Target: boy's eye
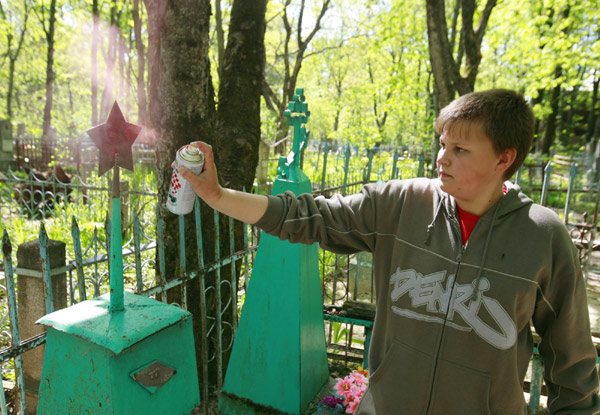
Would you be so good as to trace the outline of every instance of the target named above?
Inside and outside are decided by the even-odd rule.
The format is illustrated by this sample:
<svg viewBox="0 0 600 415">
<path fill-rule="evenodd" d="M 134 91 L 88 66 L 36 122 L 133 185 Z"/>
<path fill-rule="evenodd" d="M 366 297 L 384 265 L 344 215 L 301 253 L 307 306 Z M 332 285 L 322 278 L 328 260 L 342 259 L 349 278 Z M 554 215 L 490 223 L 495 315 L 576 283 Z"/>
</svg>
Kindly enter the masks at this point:
<svg viewBox="0 0 600 415">
<path fill-rule="evenodd" d="M 461 152 L 467 151 L 461 147 L 456 147 L 456 151 L 460 153 Z"/>
</svg>

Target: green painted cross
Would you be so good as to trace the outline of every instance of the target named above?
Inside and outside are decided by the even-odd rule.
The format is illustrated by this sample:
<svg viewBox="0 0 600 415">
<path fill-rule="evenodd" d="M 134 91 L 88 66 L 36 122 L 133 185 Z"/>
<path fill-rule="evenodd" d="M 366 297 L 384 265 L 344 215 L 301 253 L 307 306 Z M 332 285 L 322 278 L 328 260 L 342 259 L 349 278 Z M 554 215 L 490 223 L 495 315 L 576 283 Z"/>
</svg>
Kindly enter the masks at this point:
<svg viewBox="0 0 600 415">
<path fill-rule="evenodd" d="M 253 267 L 251 281 L 246 293 L 244 305 L 231 355 L 219 404 L 219 415 L 265 415 L 276 413 L 301 415 L 328 380 L 327 349 L 325 339 L 317 245 L 293 244 L 262 232 Z M 273 184 L 272 195 L 282 194 L 289 191 L 297 195 L 312 192 L 311 182 L 299 167 L 298 158 L 306 144 L 309 132 L 304 127 L 310 114 L 302 90 L 298 88 L 285 113 L 288 118 L 288 124 L 294 127 L 293 146 L 289 156 L 281 158 L 279 176 Z"/>
<path fill-rule="evenodd" d="M 292 149 L 288 156 L 280 158 L 278 173 L 280 177 L 285 178 L 295 177 L 295 171 L 298 167 L 298 161 L 301 153 L 306 147 L 310 132 L 306 129 L 305 125 L 308 121 L 310 114 L 308 107 L 308 103 L 305 102 L 304 89 L 298 87 L 292 101 L 289 101 L 288 106 L 284 113 L 287 119 L 288 126 L 293 126 L 293 140 Z"/>
</svg>

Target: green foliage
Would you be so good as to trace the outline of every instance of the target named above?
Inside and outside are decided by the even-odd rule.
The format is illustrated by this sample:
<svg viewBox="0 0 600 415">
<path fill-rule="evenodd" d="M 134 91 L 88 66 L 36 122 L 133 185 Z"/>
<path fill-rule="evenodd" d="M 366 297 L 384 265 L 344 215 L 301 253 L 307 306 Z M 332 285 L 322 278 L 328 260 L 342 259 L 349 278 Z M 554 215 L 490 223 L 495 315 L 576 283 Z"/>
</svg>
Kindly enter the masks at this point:
<svg viewBox="0 0 600 415">
<path fill-rule="evenodd" d="M 333 3 L 308 46 L 296 85 L 304 88 L 312 114 L 309 123 L 313 139 L 325 138 L 362 148 L 371 148 L 378 144 L 412 146 L 419 154 L 431 151 L 433 111 L 433 80 L 430 69 L 424 4 L 417 0 L 340 0 Z M 534 100 L 536 116 L 543 118 L 550 113 L 550 101 L 546 91 L 560 83 L 564 91 L 559 131 L 560 145 L 569 150 L 581 147 L 591 102 L 590 90 L 600 53 L 598 8 L 588 0 L 575 3 L 564 0 L 512 0 L 498 3 L 492 13 L 484 38 L 476 89 L 503 87 L 518 89 Z M 59 2 L 56 28 L 53 124 L 61 141 L 83 136 L 91 124 L 90 90 L 92 17 L 90 0 Z M 3 14 L 0 20 L 0 96 L 7 97 L 9 66 L 7 36 L 12 35 L 11 51 L 15 49 L 17 37 L 25 22 L 26 5 L 30 11 L 22 50 L 16 62 L 12 108 L 14 124 L 24 123 L 27 135 L 40 136 L 45 102 L 46 44 L 43 23 L 48 13 L 42 13 L 48 1 L 3 1 Z M 135 120 L 137 60 L 130 2 L 100 2 L 100 15 L 98 65 L 99 101 L 108 81 L 112 80 L 116 96 L 128 117 Z M 292 62 L 297 50 L 300 3 L 275 0 L 268 3 L 267 17 L 265 79 L 273 91 L 281 92 L 285 77 L 285 62 Z M 106 74 L 111 13 L 120 32 L 119 41 L 125 52 L 117 58 L 113 73 Z M 306 2 L 300 39 L 305 40 L 313 28 L 322 2 L 315 0 Z M 277 117 L 263 105 L 262 118 L 262 138 L 272 143 L 277 131 Z M 212 77 L 218 91 L 218 71 L 216 34 L 213 30 L 210 53 Z M 220 0 L 226 40 L 232 0 Z M 284 9 L 293 31 L 289 50 L 285 50 Z M 142 41 L 147 45 L 148 33 L 144 6 L 140 3 L 143 22 Z M 454 2 L 446 4 L 447 22 L 451 25 Z M 7 117 L 6 101 L 0 104 L 0 118 Z M 475 24 L 485 3 L 479 2 Z M 558 64 L 563 72 L 557 77 L 555 71 Z M 213 16 L 211 24 L 214 31 L 216 23 Z"/>
</svg>

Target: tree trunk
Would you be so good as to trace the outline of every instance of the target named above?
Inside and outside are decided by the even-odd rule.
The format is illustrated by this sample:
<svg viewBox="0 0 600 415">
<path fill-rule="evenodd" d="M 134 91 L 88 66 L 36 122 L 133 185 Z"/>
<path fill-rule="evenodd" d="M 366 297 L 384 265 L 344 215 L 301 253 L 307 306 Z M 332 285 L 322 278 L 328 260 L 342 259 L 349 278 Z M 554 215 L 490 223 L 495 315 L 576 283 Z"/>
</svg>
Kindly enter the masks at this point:
<svg viewBox="0 0 600 415">
<path fill-rule="evenodd" d="M 23 3 L 24 14 L 23 19 L 23 24 L 19 36 L 18 44 L 14 52 L 11 48 L 11 43 L 13 36 L 9 32 L 8 36 L 7 55 L 9 59 L 9 77 L 6 101 L 7 116 L 10 120 L 12 116 L 12 99 L 14 88 L 14 76 L 16 68 L 16 63 L 19 56 L 27 28 L 27 24 L 29 13 L 28 5 L 26 0 L 24 0 Z"/>
<path fill-rule="evenodd" d="M 543 120 L 542 120 L 536 116 L 534 122 L 534 135 L 532 145 L 532 149 L 536 154 L 541 152 L 541 148 L 543 125 Z M 537 91 L 537 96 L 533 98 L 531 102 L 531 106 L 534 107 L 544 101 L 546 94 L 546 90 L 540 88 Z"/>
<path fill-rule="evenodd" d="M 488 0 L 480 18 L 478 26 L 475 30 L 473 18 L 476 10 L 475 0 L 462 0 L 460 6 L 462 10 L 462 22 L 459 49 L 464 52 L 465 62 L 464 70 L 466 77 L 462 76 L 460 71 L 463 53 L 459 53 L 459 59 L 455 60 L 453 56 L 453 44 L 449 40 L 444 0 L 427 0 L 426 3 L 428 39 L 431 65 L 439 97 L 439 107 L 443 108 L 453 100 L 456 94 L 463 95 L 474 90 L 478 67 L 481 60 L 481 45 L 491 12 L 496 4 L 496 0 Z"/>
<path fill-rule="evenodd" d="M 10 42 L 11 44 L 10 37 L 8 42 L 9 64 L 9 75 L 7 95 L 6 100 L 6 104 L 7 116 L 9 120 L 12 118 L 12 98 L 14 86 L 14 76 L 16 59 L 13 59 L 10 50 L 11 47 Z"/>
<path fill-rule="evenodd" d="M 556 137 L 556 132 L 557 118 L 559 111 L 559 104 L 561 89 L 561 85 L 559 82 L 552 90 L 550 101 L 551 111 L 546 120 L 543 140 L 541 150 L 542 153 L 548 155 Z M 558 79 L 562 76 L 562 67 L 558 64 L 555 69 L 555 78 Z"/>
<path fill-rule="evenodd" d="M 46 86 L 46 100 L 44 110 L 42 132 L 43 137 L 48 138 L 52 120 L 53 94 L 53 84 L 55 76 L 53 67 L 54 59 L 54 39 L 56 15 L 56 0 L 51 0 L 49 14 L 49 22 L 47 30 L 44 23 L 47 46 Z"/>
<path fill-rule="evenodd" d="M 227 46 L 224 55 L 219 92 L 216 134 L 215 156 L 222 180 L 227 187 L 251 192 L 258 160 L 261 121 L 260 117 L 261 95 L 265 56 L 264 44 L 266 0 L 254 0 L 250 2 L 242 0 L 235 0 L 232 7 Z M 236 251 L 243 246 L 243 228 L 241 223 L 236 223 L 234 235 Z M 229 252 L 228 235 L 221 238 L 223 247 L 220 252 Z M 231 277 L 230 268 L 225 268 L 221 278 L 231 278 L 237 282 L 237 275 Z M 237 296 L 237 283 L 233 283 L 234 290 L 222 293 L 229 296 Z M 223 367 L 227 366 L 229 352 L 223 359 Z M 227 229 L 227 225 L 223 224 L 220 229 Z M 227 337 L 223 342 L 228 343 Z M 236 269 L 240 270 L 239 263 Z"/>
<path fill-rule="evenodd" d="M 146 88 L 144 79 L 145 69 L 145 49 L 142 37 L 142 24 L 139 13 L 139 0 L 133 0 L 132 16 L 134 23 L 135 45 L 137 53 L 137 95 L 138 117 L 138 124 L 147 127 L 147 103 Z"/>
<path fill-rule="evenodd" d="M 598 116 L 598 111 L 600 111 L 597 107 L 598 97 L 598 92 L 600 81 L 600 75 L 596 70 L 593 82 L 593 87 L 590 106 L 589 108 L 587 126 L 586 138 L 586 142 L 590 142 L 594 139 L 594 135 L 595 135 Z"/>
<path fill-rule="evenodd" d="M 119 65 L 119 80 L 118 89 L 115 94 L 117 100 L 125 104 L 125 107 L 128 111 L 129 107 L 129 100 L 126 98 L 127 94 L 127 79 L 125 75 L 125 70 L 126 60 L 131 60 L 130 59 L 129 55 L 126 59 L 127 50 L 126 52 L 125 38 L 120 30 L 117 34 L 117 54 Z"/>
<path fill-rule="evenodd" d="M 93 24 L 91 44 L 91 96 L 92 118 L 92 125 L 94 126 L 98 124 L 98 79 L 97 56 L 99 32 L 99 15 L 98 0 L 93 0 L 92 5 Z"/>
<path fill-rule="evenodd" d="M 178 268 L 179 249 L 177 217 L 164 209 L 172 171 L 171 166 L 177 149 L 193 140 L 201 140 L 213 145 L 222 183 L 231 188 L 251 190 L 256 166 L 260 129 L 260 100 L 264 63 L 264 41 L 266 0 L 252 1 L 235 0 L 232 7 L 228 44 L 225 52 L 219 96 L 219 113 L 216 113 L 208 55 L 210 4 L 209 0 L 144 0 L 148 14 L 149 94 L 150 120 L 156 137 L 157 173 L 159 200 L 159 216 L 165 222 L 166 274 L 164 278 L 170 279 L 181 275 L 183 270 Z M 200 279 L 196 278 L 187 287 L 188 308 L 194 316 L 194 330 L 197 348 L 198 372 L 202 375 L 203 354 L 200 324 L 202 320 L 200 314 Z M 207 265 L 215 260 L 215 236 L 214 211 L 202 203 L 201 208 L 203 237 L 204 261 Z M 187 271 L 197 268 L 195 229 L 192 215 L 186 215 L 184 226 L 186 241 Z M 228 324 L 235 328 L 237 313 L 231 307 L 223 316 L 223 345 L 228 344 L 233 333 L 227 330 Z M 221 256 L 228 255 L 229 248 L 227 219 L 223 216 L 219 236 Z M 214 288 L 208 292 L 207 315 L 214 318 L 217 312 Z M 215 360 L 210 364 L 208 376 L 211 384 L 219 387 L 222 381 L 217 375 Z M 228 302 L 238 292 L 221 285 L 222 291 Z M 204 275 L 206 287 L 216 286 L 216 275 Z M 232 279 L 229 267 L 221 268 L 221 280 Z M 237 226 L 235 234 L 237 248 L 242 244 L 241 227 Z M 169 293 L 168 301 L 180 301 L 182 293 Z M 227 352 L 223 357 L 223 374 L 229 357 Z M 217 342 L 210 341 L 209 349 Z"/>
<path fill-rule="evenodd" d="M 178 217 L 167 211 L 165 207 L 172 171 L 171 164 L 178 148 L 194 140 L 200 139 L 209 143 L 214 143 L 213 135 L 215 114 L 215 106 L 208 58 L 210 5 L 210 0 L 144 0 L 148 16 L 149 43 L 150 119 L 155 134 L 157 164 L 158 206 L 158 216 L 164 221 L 165 241 L 166 274 L 159 277 L 169 280 L 182 275 L 183 270 L 179 268 L 179 246 Z M 198 372 L 202 371 L 203 355 L 199 348 L 202 343 L 200 327 L 201 320 L 199 303 L 200 281 L 197 277 L 188 286 L 188 309 L 193 315 L 194 333 L 197 350 Z M 192 215 L 186 215 L 184 223 L 187 271 L 198 267 L 195 226 Z M 204 207 L 202 224 L 206 264 L 214 257 L 214 231 L 213 212 Z M 170 289 L 168 301 L 181 303 L 182 293 Z"/>
<path fill-rule="evenodd" d="M 427 0 L 426 5 L 426 16 L 430 59 L 439 102 L 442 108 L 453 100 L 456 92 L 450 73 L 451 70 L 457 71 L 457 64 L 453 59 L 451 46 L 448 40 L 444 0 Z"/>
<path fill-rule="evenodd" d="M 315 34 L 321 29 L 321 22 L 331 3 L 331 0 L 323 0 L 322 5 L 313 28 L 309 34 L 304 39 L 302 33 L 302 24 L 305 8 L 304 0 L 299 11 L 298 22 L 295 30 L 292 26 L 288 18 L 288 10 L 291 0 L 287 0 L 284 7 L 282 16 L 283 22 L 286 32 L 283 57 L 285 66 L 283 85 L 277 88 L 282 90 L 281 98 L 279 99 L 271 86 L 264 79 L 263 83 L 265 100 L 269 109 L 276 112 L 279 120 L 275 140 L 278 141 L 285 137 L 289 129 L 284 113 L 289 101 L 293 100 L 299 74 L 306 51 Z M 293 31 L 296 35 L 297 46 L 295 45 L 296 50 L 295 54 L 290 52 Z M 285 142 L 275 148 L 275 152 L 282 153 L 285 148 Z M 295 58 L 291 61 L 294 54 Z"/>
<path fill-rule="evenodd" d="M 117 39 L 120 33 L 120 28 L 118 24 L 120 13 L 117 12 L 117 2 L 113 0 L 111 6 L 111 11 L 109 31 L 109 37 L 107 51 L 105 57 L 106 68 L 104 86 L 100 108 L 100 120 L 104 120 L 106 119 L 115 99 L 115 93 L 114 68 L 116 63 L 118 44 Z"/>
<path fill-rule="evenodd" d="M 217 36 L 217 62 L 218 66 L 219 84 L 221 79 L 222 75 L 224 56 L 225 52 L 224 35 L 222 18 L 221 1 L 219 0 L 215 0 L 215 22 L 216 26 L 215 29 Z"/>
</svg>

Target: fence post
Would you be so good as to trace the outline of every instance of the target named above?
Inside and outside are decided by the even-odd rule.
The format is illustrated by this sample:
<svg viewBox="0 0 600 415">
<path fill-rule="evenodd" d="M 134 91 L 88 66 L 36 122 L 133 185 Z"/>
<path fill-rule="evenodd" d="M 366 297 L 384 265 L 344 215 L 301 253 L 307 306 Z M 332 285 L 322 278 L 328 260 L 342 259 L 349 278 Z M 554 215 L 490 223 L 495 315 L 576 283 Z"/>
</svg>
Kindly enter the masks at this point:
<svg viewBox="0 0 600 415">
<path fill-rule="evenodd" d="M 12 129 L 12 125 L 10 120 L 0 120 L 0 171 L 6 171 L 9 167 L 14 170 L 16 165 L 13 160 L 13 150 L 14 152 Z"/>
<path fill-rule="evenodd" d="M 550 178 L 552 167 L 551 162 L 549 161 L 546 166 L 544 170 L 544 177 L 541 196 L 540 199 L 540 205 L 545 206 L 548 192 L 548 190 L 550 183 Z"/>
<path fill-rule="evenodd" d="M 366 173 L 364 175 L 363 180 L 364 184 L 366 184 L 370 182 L 370 178 L 372 169 L 372 162 L 374 155 L 374 149 L 368 149 L 367 152 L 368 161 Z"/>
<path fill-rule="evenodd" d="M 53 308 L 56 310 L 67 307 L 67 289 L 65 268 L 66 262 L 65 242 L 42 238 L 23 243 L 17 247 L 17 260 L 18 266 L 16 270 L 18 291 L 18 325 L 22 339 L 27 339 L 44 332 L 45 328 L 34 323 L 46 314 L 45 289 L 43 278 L 44 268 L 49 264 L 52 287 Z M 38 392 L 43 363 L 44 351 L 44 345 L 23 353 L 23 370 L 25 386 L 27 414 L 35 414 L 38 401 Z M 45 248 L 46 258 L 42 258 L 43 242 L 48 243 Z"/>
<path fill-rule="evenodd" d="M 329 149 L 328 141 L 326 140 L 324 145 L 323 154 L 323 166 L 321 180 L 321 186 L 320 190 L 323 191 L 325 187 L 325 179 L 327 172 L 327 161 Z"/>
<path fill-rule="evenodd" d="M 417 177 L 423 177 L 424 173 L 424 158 L 423 154 L 420 154 L 418 160 L 418 166 Z"/>
<path fill-rule="evenodd" d="M 523 167 L 523 163 L 518 170 L 516 176 L 515 180 L 515 184 L 519 185 L 520 187 L 521 183 Z"/>
<path fill-rule="evenodd" d="M 396 147 L 394 151 L 393 157 L 392 170 L 391 178 L 392 180 L 397 179 L 397 168 L 398 152 L 398 148 Z"/>
<path fill-rule="evenodd" d="M 570 203 L 572 195 L 573 184 L 575 180 L 576 171 L 576 167 L 575 163 L 572 163 L 570 169 L 569 179 L 568 184 L 567 196 L 564 211 L 564 223 L 567 224 L 569 223 L 568 219 L 570 208 Z"/>
<path fill-rule="evenodd" d="M 348 177 L 349 164 L 350 154 L 350 146 L 348 143 L 346 146 L 345 156 L 344 167 L 344 177 L 342 189 L 342 195 L 345 196 L 346 194 L 346 189 Z"/>
</svg>

